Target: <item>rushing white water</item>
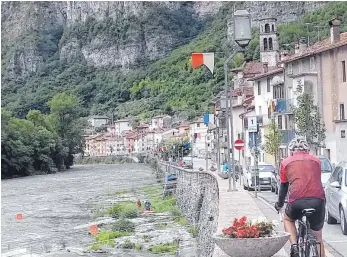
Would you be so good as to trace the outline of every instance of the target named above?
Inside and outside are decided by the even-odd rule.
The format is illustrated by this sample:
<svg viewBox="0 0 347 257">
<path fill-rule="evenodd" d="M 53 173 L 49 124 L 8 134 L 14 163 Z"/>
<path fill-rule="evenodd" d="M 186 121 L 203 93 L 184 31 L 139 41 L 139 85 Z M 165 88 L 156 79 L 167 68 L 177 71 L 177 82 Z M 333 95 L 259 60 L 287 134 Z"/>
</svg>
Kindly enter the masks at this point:
<svg viewBox="0 0 347 257">
<path fill-rule="evenodd" d="M 1 229 L 2 233 L 1 248 L 3 253 L 18 249 L 31 249 L 32 253 L 41 254 L 48 250 L 53 251 L 63 247 L 70 247 L 85 248 L 95 240 L 88 233 L 88 224 L 93 221 L 91 210 L 99 206 L 105 205 L 112 194 L 119 190 L 137 188 L 155 183 L 155 178 L 148 166 L 139 164 L 116 164 L 114 165 L 87 165 L 75 166 L 71 170 L 55 174 L 21 178 L 2 181 L 2 206 Z M 23 220 L 16 220 L 16 214 L 23 214 Z M 122 256 L 135 256 L 128 254 L 122 254 Z"/>
</svg>

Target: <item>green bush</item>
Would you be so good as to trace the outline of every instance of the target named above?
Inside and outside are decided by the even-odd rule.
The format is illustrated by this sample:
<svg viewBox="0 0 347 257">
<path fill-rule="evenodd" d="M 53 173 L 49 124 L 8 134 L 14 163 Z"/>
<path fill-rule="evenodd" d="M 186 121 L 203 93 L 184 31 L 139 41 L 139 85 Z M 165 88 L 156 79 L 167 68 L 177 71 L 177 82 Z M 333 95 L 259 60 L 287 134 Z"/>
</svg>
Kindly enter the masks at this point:
<svg viewBox="0 0 347 257">
<path fill-rule="evenodd" d="M 126 240 L 123 245 L 122 248 L 127 249 L 134 249 L 136 247 L 135 243 L 131 242 L 130 240 Z"/>
<path fill-rule="evenodd" d="M 179 247 L 180 246 L 176 243 L 170 243 L 166 244 L 163 244 L 152 246 L 151 251 L 154 253 L 165 253 L 167 252 L 171 254 L 172 255 L 174 255 L 176 251 Z"/>
<path fill-rule="evenodd" d="M 121 220 L 117 220 L 115 224 L 113 225 L 113 229 L 114 231 L 129 232 L 134 232 L 135 230 L 135 224 L 129 220 L 125 219 L 119 219 Z"/>
</svg>

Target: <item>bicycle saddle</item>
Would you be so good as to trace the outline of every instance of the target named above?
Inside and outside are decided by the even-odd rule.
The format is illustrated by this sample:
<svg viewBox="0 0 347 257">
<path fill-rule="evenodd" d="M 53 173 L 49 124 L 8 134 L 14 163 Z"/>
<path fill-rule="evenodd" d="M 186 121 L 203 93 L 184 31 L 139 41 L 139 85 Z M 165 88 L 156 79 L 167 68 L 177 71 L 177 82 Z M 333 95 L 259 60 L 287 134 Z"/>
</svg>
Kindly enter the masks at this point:
<svg viewBox="0 0 347 257">
<path fill-rule="evenodd" d="M 304 209 L 302 212 L 303 215 L 309 216 L 313 214 L 313 212 L 314 214 L 316 210 L 312 208 L 307 208 L 309 209 Z"/>
</svg>

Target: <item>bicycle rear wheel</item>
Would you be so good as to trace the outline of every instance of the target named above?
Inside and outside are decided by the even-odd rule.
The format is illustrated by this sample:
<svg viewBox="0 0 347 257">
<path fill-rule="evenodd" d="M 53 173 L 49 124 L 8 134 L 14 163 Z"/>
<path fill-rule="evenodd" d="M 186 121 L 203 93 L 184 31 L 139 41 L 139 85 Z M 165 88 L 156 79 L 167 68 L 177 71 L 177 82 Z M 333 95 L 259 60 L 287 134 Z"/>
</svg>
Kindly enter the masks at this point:
<svg viewBox="0 0 347 257">
<path fill-rule="evenodd" d="M 308 257 L 319 257 L 319 255 L 317 243 L 316 239 L 312 234 L 308 234 L 307 241 L 307 245 L 305 251 L 305 256 Z"/>
</svg>

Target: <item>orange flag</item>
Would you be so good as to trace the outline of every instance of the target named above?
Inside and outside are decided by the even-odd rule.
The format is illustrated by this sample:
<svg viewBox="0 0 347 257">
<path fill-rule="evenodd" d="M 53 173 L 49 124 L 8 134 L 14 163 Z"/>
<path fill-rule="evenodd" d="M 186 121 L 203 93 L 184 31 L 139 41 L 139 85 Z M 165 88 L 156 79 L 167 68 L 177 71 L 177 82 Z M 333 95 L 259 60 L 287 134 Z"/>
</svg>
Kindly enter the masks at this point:
<svg viewBox="0 0 347 257">
<path fill-rule="evenodd" d="M 92 235 L 96 235 L 98 232 L 98 226 L 97 225 L 93 225 L 89 227 L 90 234 Z"/>
<path fill-rule="evenodd" d="M 213 74 L 214 68 L 214 53 L 192 53 L 192 65 L 193 69 L 194 69 L 202 65 L 205 65 Z"/>
</svg>

